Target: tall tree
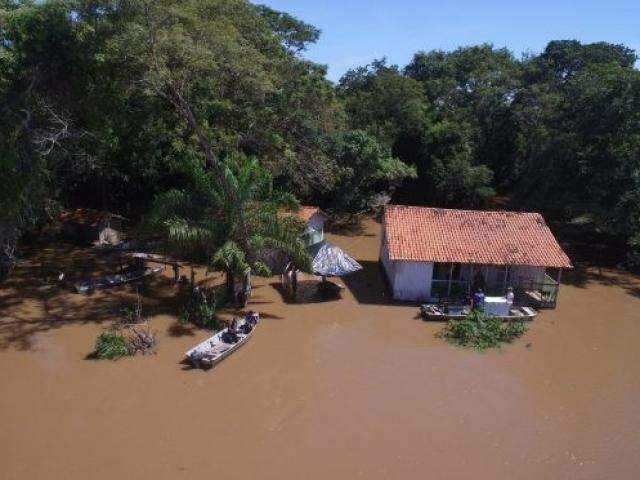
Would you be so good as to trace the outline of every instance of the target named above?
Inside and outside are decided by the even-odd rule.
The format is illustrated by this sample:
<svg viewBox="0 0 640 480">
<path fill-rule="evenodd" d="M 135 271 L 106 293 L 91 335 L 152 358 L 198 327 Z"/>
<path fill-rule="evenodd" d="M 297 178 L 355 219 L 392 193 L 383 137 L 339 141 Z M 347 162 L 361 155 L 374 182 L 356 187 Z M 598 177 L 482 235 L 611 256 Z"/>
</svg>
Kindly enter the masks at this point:
<svg viewBox="0 0 640 480">
<path fill-rule="evenodd" d="M 301 269 L 307 272 L 310 268 L 310 259 L 300 236 L 304 228 L 295 217 L 279 215 L 279 208 L 297 208 L 299 204 L 293 195 L 273 189 L 272 177 L 255 159 L 240 157 L 236 158 L 230 157 L 219 161 L 219 166 L 214 171 L 195 158 L 192 164 L 182 165 L 190 181 L 185 188 L 171 190 L 158 196 L 151 211 L 148 223 L 157 232 L 164 232 L 169 243 L 183 254 L 187 252 L 203 255 L 211 265 L 226 272 L 229 288 L 233 285 L 234 280 L 250 270 L 259 274 L 270 275 L 269 267 L 260 259 L 267 250 L 274 250 L 284 253 Z M 220 173 L 225 178 L 220 182 Z"/>
</svg>

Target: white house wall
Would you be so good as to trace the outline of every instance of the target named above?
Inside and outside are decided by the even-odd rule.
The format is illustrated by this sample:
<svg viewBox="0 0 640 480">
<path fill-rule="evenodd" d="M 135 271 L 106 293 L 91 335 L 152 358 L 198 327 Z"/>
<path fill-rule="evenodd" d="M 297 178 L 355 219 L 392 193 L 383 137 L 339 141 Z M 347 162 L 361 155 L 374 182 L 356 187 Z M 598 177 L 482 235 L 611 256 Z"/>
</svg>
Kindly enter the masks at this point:
<svg viewBox="0 0 640 480">
<path fill-rule="evenodd" d="M 389 255 L 386 243 L 384 240 L 381 244 L 380 259 L 388 280 L 392 286 L 395 279 L 394 262 L 390 261 Z"/>
<path fill-rule="evenodd" d="M 393 292 L 393 298 L 397 300 L 414 301 L 419 301 L 429 300 L 431 293 L 431 286 L 433 271 L 433 263 L 425 262 L 393 261 L 393 267 L 394 277 L 391 281 Z"/>
<path fill-rule="evenodd" d="M 323 215 L 316 213 L 311 217 L 307 223 L 307 226 L 317 231 L 322 232 L 323 232 L 324 225 L 325 221 L 325 217 Z"/>
</svg>

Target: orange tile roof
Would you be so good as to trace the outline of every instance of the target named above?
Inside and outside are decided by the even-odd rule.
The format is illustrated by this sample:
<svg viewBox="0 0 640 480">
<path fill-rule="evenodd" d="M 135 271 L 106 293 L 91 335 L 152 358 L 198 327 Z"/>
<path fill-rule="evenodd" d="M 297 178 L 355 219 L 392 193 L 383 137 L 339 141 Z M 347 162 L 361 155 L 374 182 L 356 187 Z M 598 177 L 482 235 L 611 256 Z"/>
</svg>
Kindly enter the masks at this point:
<svg viewBox="0 0 640 480">
<path fill-rule="evenodd" d="M 323 213 L 319 207 L 315 206 L 301 206 L 299 210 L 293 213 L 306 223 L 316 214 L 320 214 L 326 218 L 326 214 Z"/>
<path fill-rule="evenodd" d="M 523 265 L 572 268 L 571 262 L 558 243 L 541 215 L 536 213 L 497 211 L 476 211 L 389 205 L 385 207 L 383 221 L 386 240 L 391 260 L 398 260 L 508 265 Z"/>
</svg>

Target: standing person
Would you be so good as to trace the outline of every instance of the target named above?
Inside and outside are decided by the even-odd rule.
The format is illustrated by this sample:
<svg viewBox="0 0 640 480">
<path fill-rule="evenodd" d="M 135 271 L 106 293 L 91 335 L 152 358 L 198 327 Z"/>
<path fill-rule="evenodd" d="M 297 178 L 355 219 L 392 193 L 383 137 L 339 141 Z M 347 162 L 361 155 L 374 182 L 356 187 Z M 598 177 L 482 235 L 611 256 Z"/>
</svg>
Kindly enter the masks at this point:
<svg viewBox="0 0 640 480">
<path fill-rule="evenodd" d="M 473 299 L 473 308 L 477 310 L 484 310 L 485 295 L 482 289 L 483 288 L 478 288 L 478 289 L 475 294 L 474 292 Z"/>
<path fill-rule="evenodd" d="M 513 288 L 508 286 L 506 296 L 507 302 L 510 308 L 513 304 L 514 300 L 514 295 Z"/>
</svg>

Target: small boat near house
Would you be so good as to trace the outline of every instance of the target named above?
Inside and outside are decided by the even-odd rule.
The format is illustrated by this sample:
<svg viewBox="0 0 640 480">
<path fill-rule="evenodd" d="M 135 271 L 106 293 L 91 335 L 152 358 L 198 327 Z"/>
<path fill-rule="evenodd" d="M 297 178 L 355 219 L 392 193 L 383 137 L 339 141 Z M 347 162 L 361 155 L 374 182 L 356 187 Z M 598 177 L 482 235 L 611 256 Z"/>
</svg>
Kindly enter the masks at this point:
<svg viewBox="0 0 640 480">
<path fill-rule="evenodd" d="M 251 312 L 238 322 L 235 341 L 230 341 L 230 336 L 229 328 L 223 329 L 194 347 L 185 353 L 185 360 L 196 368 L 203 368 L 207 369 L 212 367 L 237 350 L 249 340 L 255 331 L 255 328 L 259 320 L 259 315 L 255 312 Z"/>
<path fill-rule="evenodd" d="M 463 306 L 459 305 L 451 306 L 439 304 L 424 304 L 420 306 L 421 316 L 426 320 L 431 320 L 440 321 L 453 319 L 456 320 L 461 320 L 471 313 L 471 309 L 468 305 Z M 537 315 L 537 311 L 532 308 L 524 306 L 522 307 L 514 307 L 508 310 L 507 314 L 493 315 L 505 321 L 514 320 L 533 320 Z"/>
</svg>

